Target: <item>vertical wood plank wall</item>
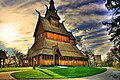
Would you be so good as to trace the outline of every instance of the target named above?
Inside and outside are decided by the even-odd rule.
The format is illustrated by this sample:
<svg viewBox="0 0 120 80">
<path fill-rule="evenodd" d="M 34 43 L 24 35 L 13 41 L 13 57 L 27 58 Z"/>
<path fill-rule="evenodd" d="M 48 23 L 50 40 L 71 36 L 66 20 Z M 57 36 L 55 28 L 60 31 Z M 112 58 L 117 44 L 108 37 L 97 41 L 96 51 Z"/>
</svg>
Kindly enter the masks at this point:
<svg viewBox="0 0 120 80">
<path fill-rule="evenodd" d="M 63 65 L 76 66 L 83 66 L 87 65 L 87 62 L 86 61 L 82 61 L 72 60 L 73 61 L 67 60 L 59 60 L 59 65 Z"/>
<path fill-rule="evenodd" d="M 57 34 L 49 32 L 47 32 L 47 38 L 59 41 L 67 42 L 71 42 L 69 40 L 69 37 Z"/>
<path fill-rule="evenodd" d="M 42 55 L 36 57 L 32 59 L 30 59 L 28 60 L 28 64 L 23 64 L 23 66 L 34 66 L 32 65 L 38 66 L 47 65 L 45 66 L 50 65 L 54 65 L 54 59 L 50 60 L 48 60 L 42 59 Z M 74 66 L 86 66 L 88 64 L 87 61 L 77 60 L 60 60 L 59 58 L 59 65 L 63 65 Z M 36 59 L 35 61 L 33 60 Z M 33 62 L 33 63 L 32 64 L 32 62 Z"/>
<path fill-rule="evenodd" d="M 52 60 L 46 60 L 42 59 L 43 54 L 42 56 L 41 54 L 40 59 L 40 65 L 54 65 L 54 61 Z"/>
</svg>

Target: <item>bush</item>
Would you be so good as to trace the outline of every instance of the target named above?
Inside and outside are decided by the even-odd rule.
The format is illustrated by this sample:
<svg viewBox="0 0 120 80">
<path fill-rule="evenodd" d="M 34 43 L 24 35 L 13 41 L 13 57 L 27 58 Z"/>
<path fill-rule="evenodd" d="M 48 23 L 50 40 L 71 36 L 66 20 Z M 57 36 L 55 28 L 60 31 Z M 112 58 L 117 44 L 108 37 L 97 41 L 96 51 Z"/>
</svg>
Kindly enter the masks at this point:
<svg viewBox="0 0 120 80">
<path fill-rule="evenodd" d="M 113 62 L 113 66 L 117 68 L 120 68 L 120 62 Z"/>
</svg>

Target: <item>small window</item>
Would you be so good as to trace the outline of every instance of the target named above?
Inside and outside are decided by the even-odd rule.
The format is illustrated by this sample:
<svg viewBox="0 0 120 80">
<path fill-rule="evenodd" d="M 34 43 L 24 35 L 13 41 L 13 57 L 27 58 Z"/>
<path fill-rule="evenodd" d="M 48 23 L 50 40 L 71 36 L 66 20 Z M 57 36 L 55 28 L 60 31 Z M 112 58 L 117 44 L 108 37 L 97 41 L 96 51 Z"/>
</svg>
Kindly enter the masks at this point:
<svg viewBox="0 0 120 80">
<path fill-rule="evenodd" d="M 42 34 L 40 34 L 40 37 L 42 37 Z"/>
<path fill-rule="evenodd" d="M 43 61 L 45 58 L 45 56 L 43 54 L 42 57 Z"/>
<path fill-rule="evenodd" d="M 48 58 L 47 54 L 46 56 L 45 54 L 45 60 L 49 59 Z"/>
<path fill-rule="evenodd" d="M 53 58 L 53 56 L 50 56 L 50 60 L 54 59 Z"/>
<path fill-rule="evenodd" d="M 49 56 L 49 60 L 51 60 L 51 56 Z"/>
<path fill-rule="evenodd" d="M 62 60 L 62 57 L 60 57 L 60 60 Z"/>
<path fill-rule="evenodd" d="M 28 60 L 25 60 L 25 63 L 28 63 Z"/>
<path fill-rule="evenodd" d="M 63 57 L 60 57 L 61 60 L 63 60 Z"/>
</svg>

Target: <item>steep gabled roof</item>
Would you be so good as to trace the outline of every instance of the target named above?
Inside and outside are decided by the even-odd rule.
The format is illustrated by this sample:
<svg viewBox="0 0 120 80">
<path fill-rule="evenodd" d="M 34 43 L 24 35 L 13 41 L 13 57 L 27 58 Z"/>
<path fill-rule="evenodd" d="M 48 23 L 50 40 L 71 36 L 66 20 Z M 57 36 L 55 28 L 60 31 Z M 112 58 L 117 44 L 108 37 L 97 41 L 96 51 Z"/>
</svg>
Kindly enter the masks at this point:
<svg viewBox="0 0 120 80">
<path fill-rule="evenodd" d="M 56 18 L 60 20 L 60 18 L 57 13 L 57 12 L 51 10 L 51 12 L 49 9 L 47 14 L 49 14 L 49 16 Z"/>
<path fill-rule="evenodd" d="M 45 16 L 46 18 L 53 17 L 59 20 L 60 20 L 60 18 L 57 13 L 57 10 L 55 9 L 54 2 L 55 1 L 51 0 L 50 3 L 49 10 L 46 4 L 47 10 Z"/>
<path fill-rule="evenodd" d="M 37 11 L 37 10 L 35 11 L 39 14 L 36 26 L 33 37 L 35 37 L 35 36 L 37 33 L 37 31 L 41 24 L 42 29 L 43 27 L 41 23 L 41 19 L 40 21 L 41 17 L 40 12 Z"/>
<path fill-rule="evenodd" d="M 38 41 L 38 42 L 33 44 L 31 48 L 32 50 L 36 50 L 40 49 L 44 47 L 44 40 L 40 40 L 42 41 Z"/>
<path fill-rule="evenodd" d="M 43 17 L 41 16 L 39 11 L 36 10 L 36 11 L 39 15 L 36 27 L 33 37 L 35 37 L 36 34 L 38 29 L 40 26 L 41 24 L 41 27 L 45 30 L 43 31 L 47 31 L 59 34 L 63 35 L 68 36 L 71 38 L 69 39 L 74 39 L 75 41 L 75 39 L 71 32 L 68 32 L 65 27 L 62 21 L 62 23 L 59 23 L 60 18 L 57 13 L 57 10 L 55 9 L 54 2 L 55 1 L 51 0 L 50 3 L 49 9 L 47 5 L 46 4 L 47 10 L 45 16 L 46 17 Z M 58 26 L 52 25 L 49 20 L 49 17 L 52 17 L 57 19 L 58 21 Z"/>
<path fill-rule="evenodd" d="M 34 38 L 36 33 L 36 32 L 38 28 L 39 26 L 40 28 L 39 24 L 41 23 L 42 27 L 43 27 L 44 31 L 47 31 L 59 34 L 63 35 L 68 36 L 72 39 L 75 39 L 71 32 L 68 32 L 65 27 L 64 25 L 65 24 L 59 23 L 59 27 L 57 26 L 55 26 L 51 24 L 50 23 L 46 18 L 39 16 L 38 20 L 34 34 Z"/>
<path fill-rule="evenodd" d="M 54 1 L 52 0 L 50 1 L 50 5 L 49 10 L 51 10 L 55 11 L 56 10 L 54 5 Z"/>
</svg>

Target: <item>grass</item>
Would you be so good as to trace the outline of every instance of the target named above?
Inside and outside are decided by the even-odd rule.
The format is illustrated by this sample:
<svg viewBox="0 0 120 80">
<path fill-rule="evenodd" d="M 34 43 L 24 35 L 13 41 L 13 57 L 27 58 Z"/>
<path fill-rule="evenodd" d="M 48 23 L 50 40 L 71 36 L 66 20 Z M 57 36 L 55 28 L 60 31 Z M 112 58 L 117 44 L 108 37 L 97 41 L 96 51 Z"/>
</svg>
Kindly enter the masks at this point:
<svg viewBox="0 0 120 80">
<path fill-rule="evenodd" d="M 48 75 L 43 72 L 42 72 L 39 70 L 30 70 L 28 71 L 20 72 L 12 73 L 11 75 L 17 79 L 34 79 L 47 78 L 52 78 L 52 77 Z"/>
<path fill-rule="evenodd" d="M 54 66 L 39 66 L 36 68 L 43 69 L 58 69 L 60 67 Z"/>
<path fill-rule="evenodd" d="M 0 72 L 4 72 L 15 71 L 28 70 L 32 70 L 32 67 L 11 67 L 7 68 L 0 68 Z"/>
<path fill-rule="evenodd" d="M 116 69 L 120 71 L 120 68 L 116 68 Z"/>
<path fill-rule="evenodd" d="M 89 67 L 73 67 L 63 68 L 49 67 L 51 68 L 47 67 L 38 67 L 39 69 L 34 70 L 30 70 L 22 72 L 20 72 L 12 73 L 11 75 L 17 79 L 35 79 L 50 78 L 76 78 L 81 77 L 90 76 L 101 73 L 106 71 L 108 69 L 103 68 L 99 68 Z"/>
<path fill-rule="evenodd" d="M 91 76 L 102 72 L 106 71 L 106 69 L 100 68 L 86 67 L 72 67 L 74 68 L 70 68 L 64 69 L 66 68 L 58 69 L 48 69 L 51 71 L 57 74 L 64 76 L 68 78 L 73 78 L 80 77 Z"/>
</svg>

